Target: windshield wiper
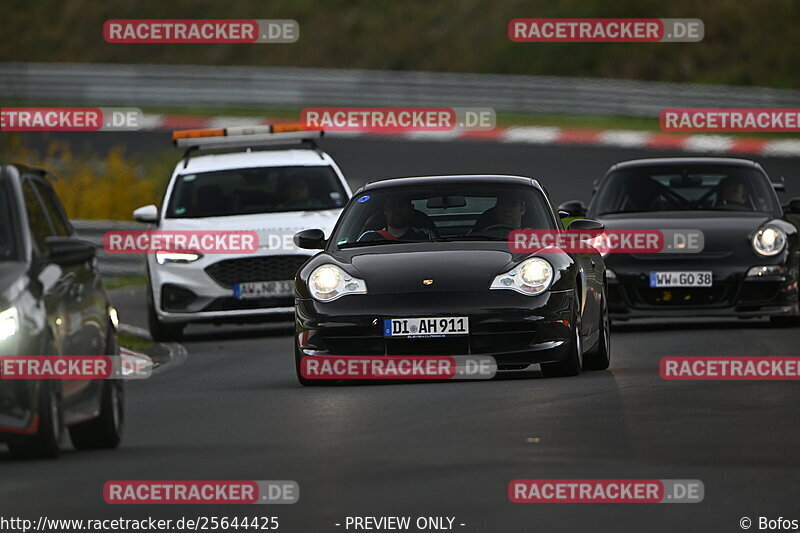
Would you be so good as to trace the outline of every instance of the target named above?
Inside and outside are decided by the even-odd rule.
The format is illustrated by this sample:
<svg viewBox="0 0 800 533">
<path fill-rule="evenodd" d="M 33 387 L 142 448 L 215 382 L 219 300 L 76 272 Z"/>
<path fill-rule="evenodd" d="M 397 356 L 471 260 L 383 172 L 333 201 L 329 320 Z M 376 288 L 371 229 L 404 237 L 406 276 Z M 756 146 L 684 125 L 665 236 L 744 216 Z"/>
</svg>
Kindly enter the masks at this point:
<svg viewBox="0 0 800 533">
<path fill-rule="evenodd" d="M 403 244 L 411 243 L 432 242 L 429 241 L 405 240 L 397 239 L 387 239 L 383 240 L 356 241 L 349 243 L 345 243 L 338 245 L 338 248 L 341 249 L 375 245 Z"/>
</svg>

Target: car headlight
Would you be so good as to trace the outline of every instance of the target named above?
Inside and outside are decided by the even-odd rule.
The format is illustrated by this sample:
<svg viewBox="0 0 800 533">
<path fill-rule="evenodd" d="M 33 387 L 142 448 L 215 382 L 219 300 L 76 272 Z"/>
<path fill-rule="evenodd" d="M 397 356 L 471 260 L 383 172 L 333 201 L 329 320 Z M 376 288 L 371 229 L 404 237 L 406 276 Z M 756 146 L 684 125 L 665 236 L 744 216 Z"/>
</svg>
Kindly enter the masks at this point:
<svg viewBox="0 0 800 533">
<path fill-rule="evenodd" d="M 786 245 L 787 237 L 785 233 L 779 228 L 772 226 L 765 226 L 757 231 L 753 237 L 752 244 L 755 251 L 762 256 L 772 256 L 776 255 L 782 251 Z"/>
<path fill-rule="evenodd" d="M 1 312 L 0 313 L 0 341 L 3 341 L 11 337 L 17 333 L 19 326 L 19 319 L 18 312 L 16 307 L 12 307 Z"/>
<path fill-rule="evenodd" d="M 173 263 L 190 263 L 200 259 L 204 255 L 187 252 L 174 252 L 158 251 L 155 253 L 158 264 Z"/>
<path fill-rule="evenodd" d="M 505 273 L 496 276 L 489 289 L 504 289 L 513 290 L 528 295 L 539 295 L 548 289 L 552 283 L 554 276 L 553 266 L 543 258 L 534 257 L 526 260 L 513 269 Z"/>
<path fill-rule="evenodd" d="M 340 297 L 351 294 L 367 294 L 366 282 L 361 279 L 355 278 L 336 265 L 327 264 L 316 268 L 309 277 L 308 286 L 312 297 L 319 301 L 325 302 L 334 300 Z"/>
</svg>

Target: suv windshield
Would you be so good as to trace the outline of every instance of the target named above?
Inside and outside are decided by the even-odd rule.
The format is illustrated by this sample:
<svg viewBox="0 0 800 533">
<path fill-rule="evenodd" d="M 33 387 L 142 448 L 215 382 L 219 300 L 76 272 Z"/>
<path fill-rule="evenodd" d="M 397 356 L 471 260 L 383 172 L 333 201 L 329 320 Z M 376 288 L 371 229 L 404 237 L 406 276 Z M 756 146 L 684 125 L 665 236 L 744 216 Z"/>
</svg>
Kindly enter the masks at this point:
<svg viewBox="0 0 800 533">
<path fill-rule="evenodd" d="M 6 185 L 2 179 L 0 179 L 0 261 L 13 261 L 18 259 L 18 252 L 12 217 L 12 213 L 11 196 Z"/>
<path fill-rule="evenodd" d="M 660 211 L 694 211 L 698 210 L 766 212 L 776 211 L 776 198 L 773 190 L 767 179 L 756 169 L 728 166 L 713 167 L 708 165 L 683 167 L 671 165 L 632 168 L 615 171 L 604 180 L 595 202 L 590 211 L 600 216 L 609 214 Z"/>
<path fill-rule="evenodd" d="M 226 216 L 293 211 L 323 210 L 339 208 L 346 203 L 347 195 L 337 175 L 330 166 L 295 166 L 291 167 L 266 167 L 237 169 L 180 175 L 176 179 L 167 208 L 166 218 L 193 218 Z"/>
<path fill-rule="evenodd" d="M 428 241 L 459 240 L 506 241 L 510 231 L 516 229 L 555 229 L 552 209 L 541 192 L 531 187 L 511 185 L 477 184 L 473 182 L 414 188 L 382 188 L 361 193 L 350 205 L 342 216 L 342 221 L 331 240 L 341 248 L 391 243 L 415 243 Z"/>
</svg>

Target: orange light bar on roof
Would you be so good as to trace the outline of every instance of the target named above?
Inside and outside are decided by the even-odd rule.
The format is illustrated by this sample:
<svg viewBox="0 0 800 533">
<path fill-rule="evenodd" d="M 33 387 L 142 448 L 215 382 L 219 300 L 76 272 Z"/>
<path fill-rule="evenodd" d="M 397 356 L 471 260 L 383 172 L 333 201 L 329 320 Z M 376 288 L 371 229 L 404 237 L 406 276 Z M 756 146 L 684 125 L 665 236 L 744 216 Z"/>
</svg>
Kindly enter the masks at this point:
<svg viewBox="0 0 800 533">
<path fill-rule="evenodd" d="M 177 130 L 173 132 L 172 137 L 173 141 L 184 138 L 195 138 L 210 137 L 225 136 L 226 134 L 225 129 L 221 128 L 217 129 L 199 129 Z"/>
<path fill-rule="evenodd" d="M 245 126 L 226 128 L 177 130 L 173 132 L 172 138 L 173 142 L 179 139 L 212 137 L 225 137 L 269 133 L 280 133 L 304 131 L 321 131 L 323 128 L 311 128 L 301 123 L 279 123 L 281 124 Z"/>
<path fill-rule="evenodd" d="M 323 129 L 318 127 L 314 128 L 308 127 L 304 124 L 300 123 L 281 123 L 272 125 L 272 132 L 275 133 L 289 132 L 304 131 L 318 131 Z"/>
</svg>

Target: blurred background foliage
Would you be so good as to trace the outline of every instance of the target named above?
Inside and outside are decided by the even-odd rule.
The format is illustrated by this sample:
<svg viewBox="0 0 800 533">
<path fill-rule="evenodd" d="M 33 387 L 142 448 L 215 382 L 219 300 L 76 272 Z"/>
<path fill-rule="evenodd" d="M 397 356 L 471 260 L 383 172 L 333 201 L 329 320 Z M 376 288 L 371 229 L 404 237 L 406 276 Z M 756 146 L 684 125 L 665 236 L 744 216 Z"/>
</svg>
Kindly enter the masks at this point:
<svg viewBox="0 0 800 533">
<path fill-rule="evenodd" d="M 45 168 L 57 176 L 53 184 L 70 218 L 87 219 L 132 220 L 132 210 L 149 203 L 158 204 L 175 163 L 175 156 L 171 153 L 143 159 L 127 156 L 123 146 L 116 146 L 103 153 L 86 153 L 75 150 L 68 141 L 48 140 L 36 147 L 26 142 L 22 134 L 4 133 L 0 149 L 0 161 Z"/>
<path fill-rule="evenodd" d="M 21 29 L 0 39 L 0 61 L 100 62 L 282 66 L 528 74 L 615 78 L 800 88 L 800 3 L 796 0 L 669 0 L 619 0 L 611 3 L 604 0 L 212 0 L 104 0 L 3 0 L 0 4 L 0 17 L 5 27 Z M 182 45 L 168 44 L 121 45 L 105 43 L 102 37 L 103 21 L 114 18 L 291 18 L 300 22 L 301 40 L 293 44 Z M 702 18 L 705 23 L 705 39 L 702 43 L 590 44 L 539 44 L 510 42 L 506 29 L 510 19 L 528 17 L 639 17 Z"/>
</svg>

